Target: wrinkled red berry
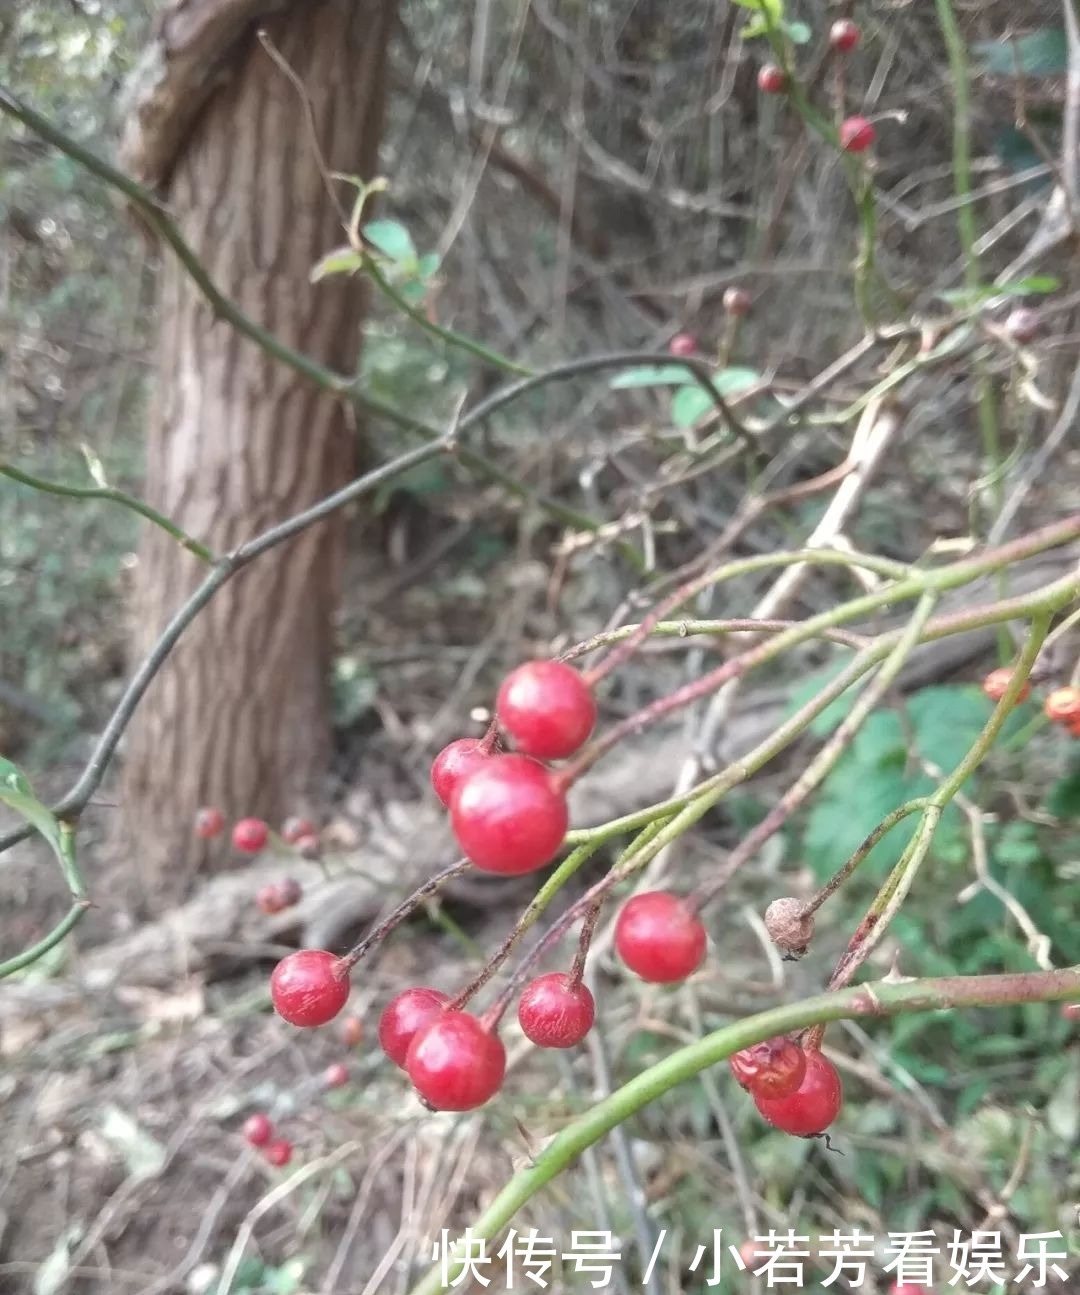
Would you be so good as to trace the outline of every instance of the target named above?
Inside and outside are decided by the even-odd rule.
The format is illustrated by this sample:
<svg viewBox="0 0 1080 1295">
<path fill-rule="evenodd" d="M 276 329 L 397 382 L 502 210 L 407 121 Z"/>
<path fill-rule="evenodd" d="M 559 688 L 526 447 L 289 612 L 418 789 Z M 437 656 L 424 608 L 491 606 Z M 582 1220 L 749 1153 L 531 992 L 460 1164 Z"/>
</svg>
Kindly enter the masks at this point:
<svg viewBox="0 0 1080 1295">
<path fill-rule="evenodd" d="M 707 936 L 703 925 L 678 896 L 664 890 L 633 895 L 624 905 L 618 915 L 615 928 L 615 948 L 622 961 L 642 979 L 657 983 L 671 983 L 685 979 L 700 965 L 705 953 Z"/>
<path fill-rule="evenodd" d="M 203 807 L 198 810 L 195 817 L 194 829 L 197 836 L 202 839 L 212 839 L 221 834 L 225 824 L 225 820 L 221 811 L 214 807 Z"/>
<path fill-rule="evenodd" d="M 876 130 L 872 123 L 864 117 L 854 116 L 843 121 L 839 130 L 840 146 L 844 151 L 858 153 L 868 150 L 874 143 L 876 136 Z"/>
<path fill-rule="evenodd" d="M 497 696 L 496 713 L 500 724 L 513 738 L 517 749 L 524 754 L 546 760 L 565 758 L 577 751 L 590 735 L 596 720 L 596 708 L 591 689 L 579 672 L 568 664 L 551 659 L 524 663 L 504 679 Z"/>
<path fill-rule="evenodd" d="M 492 757 L 476 768 L 459 784 L 451 803 L 451 827 L 465 855 L 481 870 L 510 875 L 530 872 L 547 864 L 559 850 L 568 826 L 568 812 L 565 797 L 553 787 L 550 772 L 535 760 L 524 755 L 506 754 Z"/>
<path fill-rule="evenodd" d="M 832 23 L 829 35 L 829 43 L 832 49 L 838 52 L 845 53 L 850 52 L 859 44 L 861 37 L 861 31 L 857 24 L 850 20 L 842 19 Z"/>
<path fill-rule="evenodd" d="M 447 995 L 438 990 L 424 987 L 414 987 L 402 991 L 389 1002 L 381 1015 L 378 1026 L 378 1038 L 381 1048 L 395 1065 L 404 1068 L 408 1050 L 416 1033 L 432 1016 L 441 1011 L 449 1000 Z"/>
<path fill-rule="evenodd" d="M 351 987 L 348 975 L 335 955 L 324 950 L 302 949 L 288 955 L 278 963 L 271 974 L 270 986 L 274 1010 L 286 1021 L 297 1026 L 312 1027 L 324 1024 L 337 1015 L 348 999 Z"/>
<path fill-rule="evenodd" d="M 232 843 L 236 849 L 246 853 L 257 853 L 265 846 L 269 832 L 267 824 L 262 820 L 254 818 L 245 818 L 240 820 L 234 825 L 232 833 Z"/>
<path fill-rule="evenodd" d="M 813 1137 L 825 1131 L 837 1117 L 842 1104 L 842 1087 L 840 1077 L 834 1066 L 817 1050 L 805 1054 L 805 1074 L 799 1087 L 787 1096 L 774 1098 L 753 1094 L 753 1100 L 759 1112 L 775 1128 L 796 1136 Z"/>
<path fill-rule="evenodd" d="M 265 1147 L 264 1154 L 266 1160 L 275 1167 L 280 1168 L 285 1167 L 292 1160 L 293 1146 L 289 1141 L 281 1139 L 271 1142 Z"/>
<path fill-rule="evenodd" d="M 671 355 L 678 358 L 688 357 L 696 354 L 698 347 L 696 339 L 691 333 L 678 333 L 671 338 L 668 344 L 668 350 Z"/>
<path fill-rule="evenodd" d="M 432 765 L 430 775 L 433 789 L 443 805 L 448 806 L 458 785 L 477 766 L 491 757 L 491 751 L 482 748 L 482 739 L 472 738 L 459 738 L 451 742 L 438 753 Z"/>
<path fill-rule="evenodd" d="M 486 1029 L 479 1019 L 466 1012 L 446 1011 L 435 1016 L 420 1028 L 409 1047 L 405 1068 L 417 1092 L 435 1109 L 446 1111 L 466 1111 L 482 1105 L 499 1090 L 505 1073 L 506 1055 L 501 1041 Z"/>
<path fill-rule="evenodd" d="M 363 1021 L 355 1016 L 348 1016 L 342 1020 L 340 1028 L 341 1039 L 346 1046 L 353 1047 L 359 1044 L 364 1036 L 364 1028 Z"/>
<path fill-rule="evenodd" d="M 324 1072 L 323 1081 L 327 1088 L 338 1088 L 347 1085 L 349 1078 L 348 1070 L 345 1064 L 339 1062 L 330 1064 Z"/>
<path fill-rule="evenodd" d="M 273 1131 L 271 1122 L 265 1114 L 255 1113 L 248 1117 L 243 1124 L 242 1130 L 245 1140 L 253 1147 L 263 1147 L 269 1142 Z"/>
<path fill-rule="evenodd" d="M 1080 689 L 1071 685 L 1053 690 L 1044 700 L 1044 712 L 1050 721 L 1067 726 L 1080 722 Z"/>
<path fill-rule="evenodd" d="M 752 1045 L 732 1055 L 728 1063 L 738 1084 L 753 1094 L 776 1098 L 788 1096 L 798 1089 L 805 1075 L 806 1067 L 806 1056 L 802 1048 L 791 1038 L 781 1036 Z"/>
<path fill-rule="evenodd" d="M 986 675 L 982 684 L 982 690 L 993 702 L 998 702 L 1003 698 L 1012 678 L 1012 669 L 1008 667 L 999 667 Z M 1018 703 L 1027 699 L 1031 691 L 1030 683 L 1026 679 L 1016 699 Z"/>
<path fill-rule="evenodd" d="M 787 89 L 788 79 L 782 68 L 775 64 L 770 63 L 762 66 L 759 70 L 757 78 L 758 90 L 765 94 L 781 94 Z"/>
<path fill-rule="evenodd" d="M 727 288 L 723 295 L 722 302 L 724 310 L 728 315 L 734 318 L 742 318 L 748 314 L 752 305 L 752 297 L 747 289 L 734 285 Z"/>
<path fill-rule="evenodd" d="M 519 1023 L 526 1037 L 539 1046 L 547 1048 L 567 1048 L 575 1046 L 586 1036 L 595 1019 L 595 1005 L 592 993 L 582 982 L 572 987 L 569 975 L 562 973 L 550 973 L 533 980 L 523 991 L 518 1008 Z"/>
<path fill-rule="evenodd" d="M 317 834 L 317 830 L 310 820 L 297 816 L 290 816 L 284 823 L 281 830 L 281 837 L 287 844 L 294 845 L 302 838 L 306 836 L 313 836 Z"/>
</svg>

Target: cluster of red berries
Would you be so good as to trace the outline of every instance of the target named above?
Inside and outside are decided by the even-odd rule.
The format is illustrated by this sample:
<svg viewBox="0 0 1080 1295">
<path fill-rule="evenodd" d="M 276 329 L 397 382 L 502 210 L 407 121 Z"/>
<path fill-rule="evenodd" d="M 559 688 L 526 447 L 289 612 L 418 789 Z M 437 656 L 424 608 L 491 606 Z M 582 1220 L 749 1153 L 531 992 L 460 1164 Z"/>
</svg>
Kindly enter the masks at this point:
<svg viewBox="0 0 1080 1295">
<path fill-rule="evenodd" d="M 795 1136 L 816 1137 L 823 1133 L 835 1120 L 841 1108 L 843 1095 L 840 1077 L 832 1063 L 816 1048 L 804 1050 L 793 1038 L 782 1036 L 753 1045 L 732 1055 L 729 1064 L 734 1078 L 751 1096 L 759 1112 L 773 1127 Z"/>
<path fill-rule="evenodd" d="M 246 817 L 237 821 L 232 828 L 231 839 L 233 847 L 242 853 L 257 854 L 265 848 L 270 837 L 270 828 L 264 820 L 252 817 Z M 302 817 L 292 816 L 283 823 L 280 836 L 284 842 L 306 855 L 318 852 L 318 831 L 311 821 Z M 209 840 L 219 837 L 227 824 L 222 811 L 215 807 L 202 807 L 195 814 L 194 830 L 199 839 Z"/>
<path fill-rule="evenodd" d="M 244 1122 L 242 1130 L 244 1138 L 252 1147 L 260 1149 L 267 1162 L 277 1168 L 282 1168 L 289 1164 L 293 1153 L 293 1144 L 286 1139 L 275 1139 L 273 1135 L 274 1131 L 270 1120 L 265 1114 L 257 1113 L 252 1115 Z"/>
<path fill-rule="evenodd" d="M 1073 736 L 1080 738 L 1080 687 L 1068 685 L 1052 690 L 1044 700 L 1043 707 L 1044 713 L 1051 722 L 1062 727 Z M 1000 667 L 987 674 L 982 683 L 982 691 L 994 702 L 1001 702 L 1012 679 L 1012 670 L 1008 667 Z M 1017 702 L 1025 701 L 1031 696 L 1031 684 L 1025 680 L 1016 698 Z"/>
</svg>

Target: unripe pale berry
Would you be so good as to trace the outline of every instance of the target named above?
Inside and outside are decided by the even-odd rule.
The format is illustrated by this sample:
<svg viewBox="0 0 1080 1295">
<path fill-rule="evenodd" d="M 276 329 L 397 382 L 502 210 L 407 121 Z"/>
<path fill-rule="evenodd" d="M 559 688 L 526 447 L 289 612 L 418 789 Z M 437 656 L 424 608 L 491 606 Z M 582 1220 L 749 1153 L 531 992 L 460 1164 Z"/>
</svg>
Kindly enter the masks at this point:
<svg viewBox="0 0 1080 1295">
<path fill-rule="evenodd" d="M 842 19 L 832 23 L 829 35 L 829 43 L 832 49 L 841 53 L 848 53 L 858 45 L 861 38 L 861 31 L 857 24 L 850 20 Z"/>
<path fill-rule="evenodd" d="M 257 853 L 264 847 L 268 838 L 269 830 L 265 822 L 256 818 L 245 818 L 240 820 L 234 825 L 232 833 L 232 843 L 236 849 L 246 853 Z"/>
<path fill-rule="evenodd" d="M 212 839 L 221 834 L 225 824 L 225 820 L 221 811 L 214 807 L 203 807 L 198 810 L 195 817 L 194 831 L 197 836 L 202 839 Z"/>
<path fill-rule="evenodd" d="M 782 68 L 775 64 L 770 63 L 762 66 L 759 70 L 757 78 L 757 83 L 759 91 L 765 94 L 779 94 L 784 92 L 788 85 L 788 79 Z"/>
<path fill-rule="evenodd" d="M 389 1002 L 381 1015 L 378 1026 L 378 1038 L 381 1048 L 394 1064 L 403 1068 L 409 1047 L 418 1030 L 433 1016 L 441 1011 L 449 1000 L 447 995 L 438 990 L 425 987 L 413 987 L 402 991 Z"/>
<path fill-rule="evenodd" d="M 547 864 L 559 850 L 568 826 L 568 812 L 565 797 L 553 786 L 550 772 L 534 759 L 520 754 L 495 755 L 476 768 L 459 784 L 451 802 L 451 828 L 464 853 L 478 869 L 505 875 L 528 873 Z"/>
<path fill-rule="evenodd" d="M 353 1047 L 359 1044 L 364 1036 L 364 1025 L 362 1020 L 355 1016 L 346 1016 L 340 1024 L 340 1036 L 344 1044 L 349 1047 Z"/>
<path fill-rule="evenodd" d="M 270 986 L 274 1010 L 285 1020 L 300 1027 L 312 1027 L 324 1024 L 338 1014 L 348 999 L 351 987 L 347 969 L 339 958 L 326 950 L 302 949 L 288 955 L 278 963 L 271 975 Z"/>
<path fill-rule="evenodd" d="M 1004 696 L 1012 678 L 1012 669 L 1008 667 L 999 667 L 986 675 L 982 684 L 982 690 L 992 701 L 999 702 Z M 1026 679 L 1016 699 L 1018 703 L 1024 701 L 1029 697 L 1031 690 L 1030 682 Z"/>
<path fill-rule="evenodd" d="M 275 1167 L 282 1168 L 288 1165 L 292 1157 L 293 1145 L 289 1141 L 282 1139 L 271 1142 L 265 1147 L 264 1154 L 266 1160 Z"/>
<path fill-rule="evenodd" d="M 541 660 L 526 663 L 516 668 L 504 680 L 497 695 L 496 712 L 500 724 L 511 735 L 518 751 L 542 760 L 560 759 L 572 755 L 587 740 L 596 722 L 596 707 L 591 689 L 578 670 L 563 662 L 552 660 Z"/>
<path fill-rule="evenodd" d="M 869 120 L 861 116 L 854 116 L 842 121 L 839 131 L 840 146 L 845 152 L 860 153 L 869 149 L 874 143 L 876 136 L 876 129 Z"/>
<path fill-rule="evenodd" d="M 264 1113 L 254 1113 L 244 1121 L 242 1132 L 246 1141 L 253 1147 L 263 1147 L 269 1142 L 273 1132 L 271 1121 Z"/>
<path fill-rule="evenodd" d="M 473 1109 L 488 1101 L 500 1088 L 505 1073 L 506 1055 L 501 1041 L 484 1026 L 481 1021 L 467 1012 L 446 1011 L 438 1014 L 420 1028 L 409 1047 L 405 1067 L 410 1079 L 420 1096 L 438 1111 L 463 1111 Z"/>
<path fill-rule="evenodd" d="M 732 1055 L 729 1064 L 734 1077 L 740 1086 L 754 1094 L 772 1098 L 785 1097 L 795 1092 L 803 1081 L 806 1069 L 806 1054 L 794 1040 L 784 1035 L 752 1045 Z"/>
<path fill-rule="evenodd" d="M 765 912 L 764 921 L 767 932 L 778 948 L 796 957 L 804 954 L 812 938 L 814 930 L 813 915 L 803 915 L 803 904 L 795 898 L 785 897 L 771 902 Z"/>
<path fill-rule="evenodd" d="M 642 979 L 655 983 L 673 983 L 684 979 L 697 969 L 704 957 L 707 939 L 704 926 L 677 895 L 664 891 L 654 891 L 633 896 L 622 907 L 616 921 L 614 942 L 617 953 L 624 963 Z"/>
<path fill-rule="evenodd" d="M 572 986 L 570 976 L 563 973 L 552 973 L 535 978 L 523 991 L 518 1008 L 519 1022 L 525 1037 L 542 1048 L 570 1048 L 581 1042 L 592 1026 L 595 1018 L 595 1005 L 592 993 L 582 982 Z"/>
<path fill-rule="evenodd" d="M 805 1053 L 805 1071 L 802 1081 L 796 1090 L 784 1097 L 774 1098 L 753 1094 L 753 1100 L 760 1114 L 775 1128 L 796 1136 L 813 1137 L 825 1131 L 837 1117 L 842 1104 L 842 1085 L 836 1068 L 818 1050 Z"/>
<path fill-rule="evenodd" d="M 678 333 L 669 340 L 667 349 L 672 356 L 680 358 L 694 355 L 698 349 L 698 345 L 694 336 L 688 333 Z"/>
<path fill-rule="evenodd" d="M 472 738 L 459 738 L 451 742 L 440 751 L 433 762 L 430 773 L 432 787 L 443 805 L 448 806 L 459 783 L 476 767 L 490 757 L 491 752 L 482 748 L 482 739 Z"/>
<path fill-rule="evenodd" d="M 310 820 L 297 816 L 290 816 L 284 823 L 281 830 L 282 839 L 288 844 L 295 845 L 303 837 L 316 835 L 316 828 Z"/>
<path fill-rule="evenodd" d="M 1072 685 L 1053 690 L 1044 700 L 1044 712 L 1050 721 L 1067 726 L 1080 722 L 1080 689 Z"/>
<path fill-rule="evenodd" d="M 324 1072 L 323 1081 L 327 1088 L 337 1088 L 345 1086 L 349 1079 L 348 1068 L 341 1062 L 329 1065 Z"/>
<path fill-rule="evenodd" d="M 748 314 L 752 305 L 752 297 L 748 290 L 740 286 L 732 285 L 725 290 L 722 301 L 724 311 L 732 318 L 742 318 Z"/>
</svg>

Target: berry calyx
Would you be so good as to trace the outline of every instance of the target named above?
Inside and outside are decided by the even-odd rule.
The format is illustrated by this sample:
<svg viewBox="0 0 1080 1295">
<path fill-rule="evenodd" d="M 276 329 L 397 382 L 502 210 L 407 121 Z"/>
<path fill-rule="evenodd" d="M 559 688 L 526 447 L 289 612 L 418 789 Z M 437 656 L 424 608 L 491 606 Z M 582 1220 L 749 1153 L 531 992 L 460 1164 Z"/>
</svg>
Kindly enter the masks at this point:
<svg viewBox="0 0 1080 1295">
<path fill-rule="evenodd" d="M 690 333 L 678 333 L 670 339 L 667 349 L 671 355 L 678 358 L 692 356 L 698 352 L 698 344 L 696 338 Z"/>
<path fill-rule="evenodd" d="M 845 151 L 855 153 L 860 153 L 869 149 L 874 143 L 876 136 L 876 129 L 869 120 L 861 116 L 854 116 L 844 120 L 841 124 L 839 131 L 839 139 L 841 148 Z"/>
<path fill-rule="evenodd" d="M 549 770 L 535 760 L 525 755 L 505 754 L 491 757 L 476 768 L 459 784 L 451 803 L 451 828 L 464 853 L 478 869 L 505 875 L 528 873 L 547 864 L 559 850 L 568 826 L 568 811 L 565 798 L 554 786 Z"/>
<path fill-rule="evenodd" d="M 317 831 L 313 823 L 308 819 L 297 816 L 291 816 L 285 820 L 281 830 L 281 837 L 287 844 L 295 845 L 304 837 L 317 835 Z"/>
<path fill-rule="evenodd" d="M 999 702 L 1003 698 L 1012 678 L 1012 669 L 1008 667 L 999 667 L 986 675 L 982 683 L 982 689 L 985 695 L 995 702 Z M 1025 680 L 1017 698 L 1018 703 L 1027 699 L 1031 691 L 1030 682 Z"/>
<path fill-rule="evenodd" d="M 265 846 L 269 833 L 268 825 L 262 820 L 255 818 L 245 818 L 240 820 L 234 825 L 232 833 L 232 843 L 236 849 L 246 853 L 257 853 Z"/>
<path fill-rule="evenodd" d="M 283 1168 L 292 1160 L 293 1146 L 291 1142 L 282 1139 L 273 1141 L 266 1146 L 264 1152 L 265 1159 L 274 1167 Z"/>
<path fill-rule="evenodd" d="M 327 1088 L 338 1088 L 347 1085 L 349 1078 L 348 1070 L 345 1064 L 339 1062 L 330 1064 L 323 1073 L 323 1082 Z"/>
<path fill-rule="evenodd" d="M 733 1075 L 739 1085 L 753 1094 L 771 1098 L 781 1098 L 791 1095 L 800 1087 L 806 1072 L 806 1053 L 792 1038 L 781 1036 L 755 1044 L 732 1055 L 728 1061 Z"/>
<path fill-rule="evenodd" d="M 463 1011 L 444 1011 L 428 1021 L 416 1034 L 409 1048 L 405 1067 L 410 1079 L 420 1096 L 438 1111 L 463 1111 L 473 1109 L 488 1101 L 500 1088 L 505 1073 L 506 1055 L 501 1041 L 474 1016 Z"/>
<path fill-rule="evenodd" d="M 510 734 L 521 753 L 545 760 L 560 759 L 572 755 L 588 738 L 596 722 L 596 707 L 591 689 L 579 672 L 567 663 L 551 660 L 541 660 L 526 663 L 513 670 L 504 680 L 497 695 L 496 712 L 500 724 Z"/>
<path fill-rule="evenodd" d="M 767 932 L 777 947 L 796 958 L 802 956 L 806 951 L 814 933 L 814 920 L 812 915 L 803 913 L 803 904 L 795 898 L 785 897 L 771 902 L 765 911 L 764 922 Z"/>
<path fill-rule="evenodd" d="M 581 1042 L 592 1026 L 595 1018 L 595 1004 L 592 992 L 582 983 L 573 986 L 569 974 L 551 973 L 535 978 L 523 991 L 518 1008 L 518 1018 L 524 1035 L 538 1046 L 548 1048 L 570 1048 Z"/>
<path fill-rule="evenodd" d="M 196 813 L 194 823 L 194 830 L 197 837 L 206 840 L 212 839 L 221 834 L 225 824 L 224 816 L 220 810 L 215 807 L 202 807 Z"/>
<path fill-rule="evenodd" d="M 348 1047 L 353 1047 L 359 1044 L 364 1036 L 364 1025 L 362 1020 L 355 1016 L 347 1016 L 342 1021 L 340 1027 L 340 1035 L 343 1043 Z"/>
<path fill-rule="evenodd" d="M 823 1133 L 834 1121 L 840 1110 L 843 1098 L 840 1076 L 833 1065 L 818 1050 L 805 1053 L 805 1072 L 799 1087 L 787 1096 L 774 1098 L 753 1093 L 753 1100 L 760 1114 L 775 1128 L 796 1136 L 813 1137 Z"/>
<path fill-rule="evenodd" d="M 1044 713 L 1051 722 L 1069 726 L 1080 722 L 1080 689 L 1072 685 L 1053 690 L 1044 700 Z"/>
<path fill-rule="evenodd" d="M 700 965 L 705 953 L 707 938 L 704 926 L 677 895 L 663 890 L 634 895 L 622 907 L 615 925 L 615 948 L 622 961 L 642 979 L 656 983 L 673 983 L 685 979 Z"/>
<path fill-rule="evenodd" d="M 378 1038 L 381 1048 L 395 1065 L 404 1068 L 408 1050 L 417 1032 L 434 1015 L 440 1012 L 449 1000 L 447 995 L 438 990 L 424 987 L 414 987 L 402 991 L 389 1002 L 381 1015 L 378 1026 Z"/>
<path fill-rule="evenodd" d="M 242 1132 L 246 1141 L 253 1147 L 263 1147 L 269 1142 L 273 1131 L 271 1122 L 265 1114 L 255 1113 L 246 1119 L 242 1127 Z"/>
<path fill-rule="evenodd" d="M 757 85 L 760 92 L 766 94 L 780 94 L 786 91 L 788 84 L 788 78 L 782 68 L 775 64 L 769 63 L 762 66 L 759 70 L 757 78 Z"/>
<path fill-rule="evenodd" d="M 270 986 L 273 1005 L 278 1015 L 291 1024 L 303 1027 L 312 1027 L 325 1024 L 340 1012 L 349 996 L 351 986 L 347 971 L 340 959 L 330 952 L 314 949 L 302 949 L 288 955 L 277 964 L 271 975 Z"/>
<path fill-rule="evenodd" d="M 829 34 L 829 44 L 834 51 L 842 53 L 850 52 L 859 44 L 861 37 L 861 31 L 857 24 L 851 20 L 841 19 L 832 24 Z"/>
<path fill-rule="evenodd" d="M 752 305 L 752 297 L 747 289 L 734 285 L 727 288 L 723 294 L 722 303 L 725 313 L 732 318 L 742 318 L 748 314 Z"/>
<path fill-rule="evenodd" d="M 454 792 L 462 780 L 480 764 L 490 758 L 491 752 L 482 748 L 482 739 L 470 738 L 459 738 L 451 742 L 440 751 L 433 762 L 430 773 L 431 783 L 437 796 L 444 806 L 449 806 Z"/>
</svg>

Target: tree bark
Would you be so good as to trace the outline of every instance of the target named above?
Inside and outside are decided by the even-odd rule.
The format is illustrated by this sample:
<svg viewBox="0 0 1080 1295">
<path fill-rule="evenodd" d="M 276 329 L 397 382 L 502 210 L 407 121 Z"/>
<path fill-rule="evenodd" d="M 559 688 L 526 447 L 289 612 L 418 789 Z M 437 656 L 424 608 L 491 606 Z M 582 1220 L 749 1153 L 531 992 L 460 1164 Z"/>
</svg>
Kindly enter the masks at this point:
<svg viewBox="0 0 1080 1295">
<path fill-rule="evenodd" d="M 249 27 L 230 51 L 227 80 L 206 100 L 168 168 L 166 201 L 217 286 L 284 342 L 335 369 L 352 372 L 357 363 L 364 303 L 358 282 L 337 277 L 311 286 L 310 266 L 344 237 L 312 144 L 313 130 L 329 169 L 370 178 L 375 170 L 384 95 L 384 61 L 395 0 L 296 1 L 264 23 L 266 34 L 306 88 L 311 113 Z M 183 637 L 146 697 L 131 731 L 125 760 L 123 810 L 147 898 L 155 908 L 184 892 L 210 857 L 228 857 L 219 842 L 209 855 L 190 832 L 199 805 L 216 804 L 231 818 L 252 814 L 276 820 L 316 793 L 330 754 L 329 674 L 333 641 L 333 613 L 343 550 L 344 518 L 338 515 L 261 558 L 223 587 Z M 219 554 L 343 485 L 356 473 L 356 430 L 341 403 L 310 385 L 217 320 L 175 260 L 168 258 L 161 271 L 156 382 L 146 470 L 146 497 Z M 135 578 L 133 656 L 138 661 L 206 568 L 161 532 L 150 527 L 140 549 Z"/>
</svg>

